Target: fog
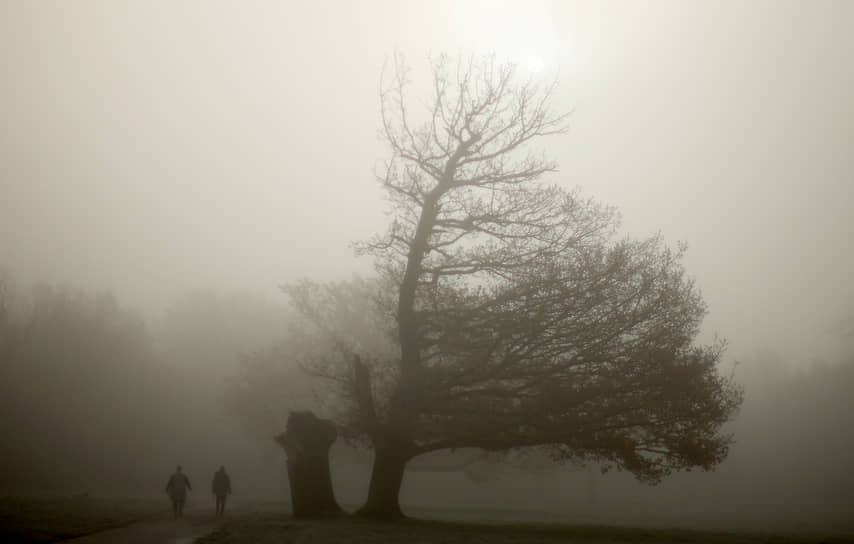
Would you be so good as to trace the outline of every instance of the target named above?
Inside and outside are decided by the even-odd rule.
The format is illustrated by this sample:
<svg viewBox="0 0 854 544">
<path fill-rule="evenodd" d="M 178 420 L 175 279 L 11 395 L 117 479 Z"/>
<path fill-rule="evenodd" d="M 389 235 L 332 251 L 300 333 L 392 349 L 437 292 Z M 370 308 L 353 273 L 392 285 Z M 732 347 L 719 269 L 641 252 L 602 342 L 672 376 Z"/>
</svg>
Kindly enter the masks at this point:
<svg viewBox="0 0 854 544">
<path fill-rule="evenodd" d="M 625 475 L 590 476 L 586 471 L 543 472 L 503 467 L 487 479 L 413 471 L 403 489 L 403 502 L 428 507 L 448 500 L 447 486 L 456 485 L 457 506 L 538 507 L 543 512 L 573 511 L 594 521 L 637 518 L 637 503 L 668 523 L 687 517 L 678 504 L 716 512 L 733 524 L 746 523 L 736 496 L 758 505 L 754 519 L 841 524 L 837 509 L 853 503 L 850 454 L 851 402 L 852 368 L 854 147 L 854 4 L 842 2 L 380 2 L 79 2 L 4 2 L 0 8 L 0 263 L 18 323 L 39 322 L 25 349 L 27 365 L 6 368 L 6 429 L 32 430 L 6 451 L 5 489 L 158 493 L 177 462 L 204 488 L 220 463 L 232 469 L 234 486 L 261 496 L 287 496 L 282 454 L 270 438 L 302 397 L 287 397 L 253 430 L 240 423 L 225 392 L 249 354 L 280 346 L 291 315 L 278 285 L 305 277 L 324 281 L 371 274 L 371 261 L 356 258 L 350 244 L 385 228 L 384 202 L 373 169 L 388 154 L 379 139 L 379 76 L 388 57 L 399 50 L 413 63 L 415 89 L 428 85 L 427 53 L 493 52 L 526 68 L 531 57 L 542 59 L 540 77 L 560 80 L 554 107 L 572 112 L 569 132 L 542 144 L 561 167 L 552 180 L 621 210 L 624 233 L 641 237 L 658 231 L 669 243 L 688 242 L 685 264 L 710 306 L 700 339 L 727 338 L 726 366 L 746 388 L 745 404 L 733 427 L 738 441 L 717 473 L 675 476 L 657 488 L 642 487 Z M 367 473 L 358 454 L 342 452 L 335 482 L 346 503 L 361 500 Z M 24 458 L 45 478 L 33 482 L 11 477 Z M 109 360 L 137 376 L 136 388 L 111 373 Z M 43 469 L 64 458 L 69 471 Z M 96 465 L 102 456 L 112 456 L 100 475 Z M 122 412 L 105 409 L 121 400 Z M 74 338 L 93 338 L 83 348 Z"/>
</svg>

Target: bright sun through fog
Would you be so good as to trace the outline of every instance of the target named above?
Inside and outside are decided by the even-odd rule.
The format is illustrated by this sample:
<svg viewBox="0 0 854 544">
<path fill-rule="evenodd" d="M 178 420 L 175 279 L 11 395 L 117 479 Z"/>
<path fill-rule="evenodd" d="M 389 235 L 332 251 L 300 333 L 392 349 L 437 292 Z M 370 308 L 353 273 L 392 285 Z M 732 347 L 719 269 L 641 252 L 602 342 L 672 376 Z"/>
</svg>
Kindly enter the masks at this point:
<svg viewBox="0 0 854 544">
<path fill-rule="evenodd" d="M 537 73 L 543 70 L 544 66 L 544 62 L 541 57 L 535 55 L 531 55 L 527 61 L 527 67 L 530 73 Z"/>
</svg>

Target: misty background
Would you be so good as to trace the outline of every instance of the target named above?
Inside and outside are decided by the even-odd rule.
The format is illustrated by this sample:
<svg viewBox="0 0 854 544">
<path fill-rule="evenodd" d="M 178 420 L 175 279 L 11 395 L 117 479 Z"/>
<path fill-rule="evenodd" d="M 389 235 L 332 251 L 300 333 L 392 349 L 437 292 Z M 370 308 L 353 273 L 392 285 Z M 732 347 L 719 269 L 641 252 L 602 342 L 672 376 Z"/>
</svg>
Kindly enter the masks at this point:
<svg viewBox="0 0 854 544">
<path fill-rule="evenodd" d="M 341 280 L 372 273 L 370 260 L 355 258 L 349 244 L 385 228 L 385 206 L 372 170 L 387 154 L 378 138 L 380 73 L 395 48 L 412 62 L 415 87 L 429 85 L 428 52 L 493 51 L 525 72 L 532 56 L 542 60 L 543 69 L 531 77 L 560 78 L 554 108 L 573 111 L 569 133 L 544 143 L 561 170 L 550 179 L 621 210 L 624 233 L 637 237 L 660 231 L 666 242 L 688 242 L 685 264 L 710 306 L 700 340 L 727 338 L 726 368 L 745 388 L 745 404 L 732 427 L 737 439 L 729 457 L 716 472 L 677 475 L 650 489 L 623 475 L 551 466 L 534 459 L 482 460 L 461 468 L 454 460 L 436 459 L 407 474 L 401 502 L 411 505 L 536 509 L 597 519 L 709 520 L 845 524 L 854 500 L 852 442 L 854 367 L 854 178 L 854 4 L 843 2 L 317 2 L 0 2 L 0 264 L 4 288 L 4 338 L 16 338 L 16 359 L 3 367 L 4 492 L 49 491 L 125 494 L 159 493 L 174 465 L 181 462 L 202 496 L 220 463 L 231 470 L 236 495 L 288 496 L 283 456 L 269 437 L 283 429 L 288 410 L 320 402 L 298 369 L 276 369 L 277 404 L 248 406 L 232 395 L 250 363 L 276 362 L 293 318 L 278 285 L 301 278 Z M 370 455 L 338 450 L 335 487 L 345 504 L 361 501 Z"/>
</svg>

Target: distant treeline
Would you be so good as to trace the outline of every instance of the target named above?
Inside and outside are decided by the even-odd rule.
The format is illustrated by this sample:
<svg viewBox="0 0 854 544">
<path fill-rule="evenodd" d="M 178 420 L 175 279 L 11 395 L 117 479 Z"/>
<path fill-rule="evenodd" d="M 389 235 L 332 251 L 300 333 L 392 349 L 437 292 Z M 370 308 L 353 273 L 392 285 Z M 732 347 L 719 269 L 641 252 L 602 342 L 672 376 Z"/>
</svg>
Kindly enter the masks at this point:
<svg viewBox="0 0 854 544">
<path fill-rule="evenodd" d="M 0 444 L 0 487 L 10 491 L 90 490 L 94 487 L 134 487 L 136 479 L 148 476 L 134 468 L 159 457 L 164 450 L 154 436 L 168 437 L 177 433 L 176 423 L 167 416 L 178 407 L 180 385 L 155 355 L 152 336 L 139 316 L 121 307 L 110 294 L 97 295 L 43 286 L 24 292 L 15 292 L 7 282 L 0 305 L 0 323 L 2 343 L 2 364 L 0 368 L 0 415 L 4 437 Z"/>
<path fill-rule="evenodd" d="M 256 443 L 250 444 L 222 408 L 221 392 L 227 373 L 237 365 L 240 353 L 264 346 L 282 325 L 280 309 L 246 298 L 199 294 L 177 300 L 152 327 L 138 313 L 121 305 L 113 295 L 45 285 L 21 288 L 5 277 L 0 280 L 0 424 L 4 433 L 0 448 L 0 494 L 24 494 L 33 492 L 90 493 L 129 495 L 154 493 L 162 489 L 166 477 L 177 463 L 184 463 L 192 476 L 202 484 L 220 464 L 253 466 L 257 461 L 250 452 L 264 450 Z M 242 490 L 246 492 L 247 475 L 242 474 Z"/>
</svg>

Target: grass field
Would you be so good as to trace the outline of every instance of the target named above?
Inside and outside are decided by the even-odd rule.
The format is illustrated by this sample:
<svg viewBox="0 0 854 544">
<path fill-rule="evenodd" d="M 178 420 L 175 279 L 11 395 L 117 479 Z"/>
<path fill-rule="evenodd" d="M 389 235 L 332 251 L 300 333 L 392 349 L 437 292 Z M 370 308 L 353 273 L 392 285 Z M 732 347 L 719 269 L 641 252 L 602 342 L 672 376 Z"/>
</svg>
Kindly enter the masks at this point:
<svg viewBox="0 0 854 544">
<path fill-rule="evenodd" d="M 712 543 L 755 544 L 766 543 L 795 544 L 821 544 L 854 543 L 854 539 L 846 537 L 814 534 L 780 535 L 740 532 L 714 532 L 595 526 L 576 526 L 555 524 L 511 523 L 475 523 L 411 520 L 404 520 L 392 523 L 379 523 L 346 516 L 333 519 L 310 521 L 293 520 L 287 515 L 267 513 L 240 515 L 211 535 L 198 540 L 196 544 L 285 544 L 310 542 L 314 544 L 349 543 L 380 544 L 416 544 L 439 543 L 446 544 L 479 543 L 506 544 L 568 542 L 580 544 L 595 543 Z"/>
<path fill-rule="evenodd" d="M 236 503 L 228 510 L 225 524 L 211 535 L 197 540 L 197 544 L 287 544 L 292 543 L 335 544 L 356 542 L 367 544 L 487 543 L 502 544 L 569 542 L 578 544 L 609 543 L 639 543 L 830 544 L 854 543 L 854 537 L 819 533 L 767 534 L 754 531 L 715 532 L 678 529 L 635 528 L 620 526 L 550 523 L 532 520 L 521 522 L 518 513 L 487 510 L 409 511 L 419 518 L 390 523 L 373 522 L 346 515 L 327 520 L 305 521 L 291 519 L 289 504 L 277 501 Z M 80 497 L 0 498 L 0 542 L 43 543 L 52 542 L 126 525 L 145 519 L 169 519 L 168 504 L 156 499 L 115 499 Z M 195 516 L 205 517 L 212 513 L 198 505 Z M 441 518 L 465 521 L 434 521 Z"/>
<path fill-rule="evenodd" d="M 56 541 L 125 525 L 135 521 L 162 515 L 168 510 L 168 504 L 165 500 L 99 498 L 79 497 L 0 497 L 0 542 L 40 543 Z"/>
</svg>

